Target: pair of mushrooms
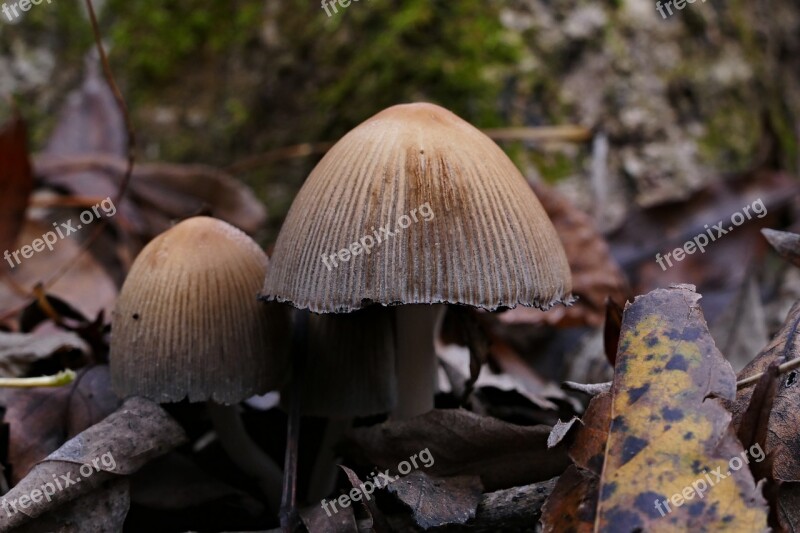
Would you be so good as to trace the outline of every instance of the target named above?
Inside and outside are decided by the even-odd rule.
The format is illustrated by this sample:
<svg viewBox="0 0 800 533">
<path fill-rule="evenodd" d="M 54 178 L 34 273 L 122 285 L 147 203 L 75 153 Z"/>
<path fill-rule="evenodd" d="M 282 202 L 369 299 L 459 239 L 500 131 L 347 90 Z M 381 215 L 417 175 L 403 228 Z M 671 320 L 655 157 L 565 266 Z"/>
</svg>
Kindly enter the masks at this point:
<svg viewBox="0 0 800 533">
<path fill-rule="evenodd" d="M 224 222 L 202 216 L 186 220 L 151 241 L 138 256 L 123 287 L 115 310 L 111 348 L 111 368 L 114 387 L 122 395 L 142 395 L 161 402 L 208 400 L 222 443 L 231 456 L 264 480 L 274 480 L 280 470 L 265 461 L 246 436 L 235 412 L 224 406 L 286 385 L 289 319 L 286 307 L 274 303 L 260 304 L 255 297 L 260 287 L 265 302 L 283 302 L 313 312 L 309 325 L 309 353 L 303 411 L 308 414 L 349 417 L 392 411 L 395 416 L 408 418 L 432 410 L 437 372 L 434 342 L 446 304 L 462 304 L 488 310 L 524 305 L 544 308 L 571 300 L 571 278 L 564 250 L 547 215 L 522 175 L 499 147 L 477 129 L 445 109 L 431 104 L 396 105 L 372 117 L 342 138 L 317 165 L 298 194 L 286 218 L 269 267 L 266 255 L 248 236 Z M 434 218 L 398 226 L 396 221 L 427 205 Z M 329 258 L 334 251 L 347 249 L 353 252 L 332 269 Z M 384 238 L 367 249 L 352 246 L 379 234 Z"/>
</svg>

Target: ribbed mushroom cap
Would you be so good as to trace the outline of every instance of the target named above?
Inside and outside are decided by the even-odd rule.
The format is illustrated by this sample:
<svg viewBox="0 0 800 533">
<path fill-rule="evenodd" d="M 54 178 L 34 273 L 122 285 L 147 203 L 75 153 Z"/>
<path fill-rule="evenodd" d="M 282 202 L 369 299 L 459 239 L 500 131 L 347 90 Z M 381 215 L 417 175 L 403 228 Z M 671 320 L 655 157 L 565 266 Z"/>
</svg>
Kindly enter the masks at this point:
<svg viewBox="0 0 800 533">
<path fill-rule="evenodd" d="M 248 397 L 275 389 L 280 385 L 286 358 L 284 351 L 289 322 L 285 310 L 275 305 L 263 306 L 256 297 L 268 267 L 268 257 L 252 239 L 236 228 L 220 220 L 206 217 L 195 217 L 182 222 L 153 239 L 137 257 L 122 288 L 114 313 L 111 346 L 111 372 L 114 389 L 123 396 L 141 395 L 159 402 L 179 401 L 187 397 L 191 401 L 213 400 L 220 403 L 236 403 Z"/>
<path fill-rule="evenodd" d="M 565 253 L 550 220 L 526 181 L 504 152 L 483 133 L 447 110 L 431 104 L 398 105 L 382 111 L 344 136 L 315 167 L 296 197 L 278 239 L 262 295 L 267 300 L 284 301 L 315 312 L 348 312 L 373 302 L 384 304 L 435 303 L 463 304 L 491 310 L 520 304 L 547 308 L 560 301 L 571 301 L 571 277 Z"/>
</svg>

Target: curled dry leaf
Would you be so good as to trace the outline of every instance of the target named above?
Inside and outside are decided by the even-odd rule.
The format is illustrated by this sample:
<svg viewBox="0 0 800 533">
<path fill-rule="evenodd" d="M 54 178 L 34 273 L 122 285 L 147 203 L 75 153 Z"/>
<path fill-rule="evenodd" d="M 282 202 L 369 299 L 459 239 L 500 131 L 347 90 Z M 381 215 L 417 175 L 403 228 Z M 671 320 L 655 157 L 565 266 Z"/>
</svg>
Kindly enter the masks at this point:
<svg viewBox="0 0 800 533">
<path fill-rule="evenodd" d="M 563 517 L 569 517 L 576 531 L 675 531 L 728 529 L 759 532 L 767 527 L 767 507 L 748 469 L 735 470 L 728 464 L 731 458 L 745 454 L 730 425 L 730 415 L 715 397 L 732 399 L 735 393 L 735 378 L 732 370 L 714 345 L 697 302 L 700 297 L 690 286 L 676 286 L 667 290 L 659 289 L 636 299 L 625 311 L 612 392 L 594 398 L 570 453 L 578 467 L 561 478 L 543 519 L 547 531 L 561 530 Z M 705 487 L 703 499 L 693 491 L 703 490 L 697 480 L 702 480 Z M 720 473 L 715 482 L 709 473 Z"/>
<path fill-rule="evenodd" d="M 134 397 L 126 401 L 117 411 L 67 442 L 32 469 L 30 473 L 2 498 L 11 508 L 16 503 L 16 513 L 0 512 L 0 531 L 8 531 L 66 503 L 95 490 L 104 483 L 119 476 L 132 474 L 153 459 L 164 454 L 184 442 L 187 438 L 181 427 L 160 407 L 150 400 Z M 39 493 L 38 502 L 33 498 L 34 490 Z M 45 498 L 41 495 L 46 489 L 50 498 Z"/>
<path fill-rule="evenodd" d="M 414 522 L 424 530 L 451 524 L 462 524 L 475 517 L 477 508 L 481 500 L 483 489 L 479 476 L 460 476 L 444 478 L 433 478 L 421 471 L 414 471 L 388 485 L 388 491 L 393 494 L 411 510 Z"/>
<path fill-rule="evenodd" d="M 431 475 L 442 477 L 462 475 L 478 475 L 488 491 L 545 480 L 560 474 L 568 465 L 566 454 L 559 448 L 547 450 L 547 439 L 550 432 L 550 426 L 519 426 L 459 409 L 435 410 L 409 420 L 392 420 L 373 427 L 355 429 L 345 441 L 344 451 L 357 462 L 390 470 L 395 474 L 398 464 L 428 448 L 434 463 L 424 470 Z"/>
</svg>

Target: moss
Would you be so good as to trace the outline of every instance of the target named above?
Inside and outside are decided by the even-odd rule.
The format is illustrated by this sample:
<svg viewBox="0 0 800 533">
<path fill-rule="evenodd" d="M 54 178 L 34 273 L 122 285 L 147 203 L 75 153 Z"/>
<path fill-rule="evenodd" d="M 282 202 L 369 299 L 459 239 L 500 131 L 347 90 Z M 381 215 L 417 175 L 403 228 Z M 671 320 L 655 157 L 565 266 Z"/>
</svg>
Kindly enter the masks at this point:
<svg viewBox="0 0 800 533">
<path fill-rule="evenodd" d="M 492 126 L 501 124 L 497 103 L 503 83 L 503 71 L 510 70 L 521 54 L 523 43 L 511 41 L 500 23 L 497 7 L 493 3 L 482 0 L 462 0 L 458 2 L 439 0 L 370 1 L 348 7 L 323 25 L 321 36 L 315 49 L 320 64 L 342 66 L 335 72 L 330 72 L 313 102 L 320 111 L 336 110 L 328 129 L 331 134 L 339 134 L 382 108 L 401 102 L 415 100 L 430 100 L 441 104 L 481 126 Z M 340 34 L 349 36 L 345 41 L 336 43 Z"/>
<path fill-rule="evenodd" d="M 719 106 L 716 113 L 710 117 L 705 123 L 706 132 L 700 139 L 698 144 L 700 156 L 703 162 L 721 171 L 740 170 L 748 168 L 752 165 L 756 155 L 762 131 L 761 122 L 757 113 L 733 104 L 729 106 Z"/>
<path fill-rule="evenodd" d="M 172 81 L 179 81 L 181 71 L 200 55 L 205 56 L 230 52 L 241 47 L 256 36 L 260 20 L 262 3 L 253 0 L 225 2 L 210 0 L 195 0 L 191 3 L 174 0 L 140 0 L 133 2 L 126 0 L 109 0 L 105 13 L 112 19 L 108 29 L 108 35 L 114 43 L 115 62 L 124 65 L 128 77 L 135 86 L 158 85 Z"/>
<path fill-rule="evenodd" d="M 580 163 L 575 157 L 571 157 L 561 152 L 532 152 L 530 158 L 546 182 L 551 183 L 555 183 L 561 180 L 581 172 Z"/>
</svg>

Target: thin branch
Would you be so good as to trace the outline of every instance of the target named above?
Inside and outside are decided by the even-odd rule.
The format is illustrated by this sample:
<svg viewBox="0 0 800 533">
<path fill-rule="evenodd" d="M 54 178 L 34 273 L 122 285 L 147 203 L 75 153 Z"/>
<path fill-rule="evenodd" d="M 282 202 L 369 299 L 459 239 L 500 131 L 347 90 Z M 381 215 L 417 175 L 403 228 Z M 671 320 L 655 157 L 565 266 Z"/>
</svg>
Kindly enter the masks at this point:
<svg viewBox="0 0 800 533">
<path fill-rule="evenodd" d="M 115 205 L 119 205 L 127 190 L 132 175 L 135 162 L 135 149 L 136 145 L 135 134 L 125 101 L 114 78 L 102 41 L 96 15 L 91 0 L 86 0 L 87 9 L 91 23 L 96 45 L 103 68 L 105 77 L 123 117 L 127 132 L 128 141 L 127 152 L 127 168 L 114 202 Z M 50 288 L 71 268 L 75 265 L 81 256 L 90 248 L 103 232 L 108 223 L 109 218 L 104 218 L 99 223 L 90 237 L 85 241 L 76 255 L 60 268 L 56 272 L 44 285 L 45 288 Z"/>
<path fill-rule="evenodd" d="M 782 364 L 778 368 L 778 375 L 791 371 L 800 367 L 800 357 L 798 357 Z M 740 390 L 749 386 L 755 383 L 760 379 L 764 372 L 762 372 L 737 381 L 737 390 Z"/>
</svg>

